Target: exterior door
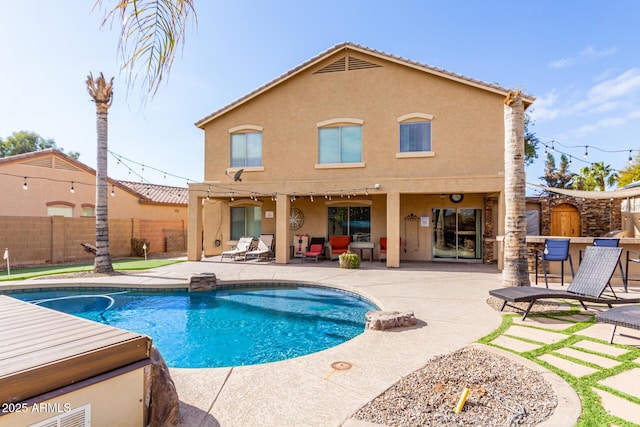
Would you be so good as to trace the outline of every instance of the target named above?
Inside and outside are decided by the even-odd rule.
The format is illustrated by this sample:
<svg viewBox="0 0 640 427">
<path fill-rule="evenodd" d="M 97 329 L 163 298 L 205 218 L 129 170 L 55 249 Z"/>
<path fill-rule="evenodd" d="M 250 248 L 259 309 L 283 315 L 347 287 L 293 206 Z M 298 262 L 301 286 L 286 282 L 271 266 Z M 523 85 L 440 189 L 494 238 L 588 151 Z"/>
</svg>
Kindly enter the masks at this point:
<svg viewBox="0 0 640 427">
<path fill-rule="evenodd" d="M 576 237 L 581 235 L 580 222 L 580 213 L 576 207 L 566 203 L 558 205 L 552 209 L 551 216 L 551 236 L 557 236 Z"/>
<path fill-rule="evenodd" d="M 433 258 L 460 259 L 481 259 L 481 210 L 477 209 L 433 209 L 433 228 L 434 232 L 433 241 Z"/>
</svg>

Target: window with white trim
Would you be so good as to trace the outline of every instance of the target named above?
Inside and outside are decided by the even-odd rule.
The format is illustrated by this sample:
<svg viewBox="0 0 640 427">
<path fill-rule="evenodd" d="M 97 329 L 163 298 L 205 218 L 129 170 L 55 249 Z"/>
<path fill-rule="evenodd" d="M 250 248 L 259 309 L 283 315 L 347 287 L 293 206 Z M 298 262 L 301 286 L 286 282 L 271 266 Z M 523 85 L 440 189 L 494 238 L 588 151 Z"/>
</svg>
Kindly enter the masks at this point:
<svg viewBox="0 0 640 427">
<path fill-rule="evenodd" d="M 262 166 L 262 132 L 240 132 L 231 134 L 231 167 Z"/>
<path fill-rule="evenodd" d="M 431 151 L 431 122 L 427 121 L 423 122 L 416 122 L 400 123 L 400 152 L 422 152 Z"/>
<path fill-rule="evenodd" d="M 362 162 L 362 125 L 346 125 L 340 126 L 319 128 L 319 164 L 334 163 L 355 163 Z"/>
<path fill-rule="evenodd" d="M 47 207 L 47 215 L 50 216 L 56 216 L 73 217 L 73 208 L 72 206 L 62 205 L 50 205 L 48 206 Z"/>
</svg>

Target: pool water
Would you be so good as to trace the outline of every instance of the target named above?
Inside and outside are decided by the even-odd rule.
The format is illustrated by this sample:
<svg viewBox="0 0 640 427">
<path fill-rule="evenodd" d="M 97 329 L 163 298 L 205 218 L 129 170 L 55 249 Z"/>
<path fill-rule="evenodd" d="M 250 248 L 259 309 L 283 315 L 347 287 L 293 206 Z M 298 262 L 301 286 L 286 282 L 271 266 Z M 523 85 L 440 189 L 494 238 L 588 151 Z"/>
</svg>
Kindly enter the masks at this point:
<svg viewBox="0 0 640 427">
<path fill-rule="evenodd" d="M 84 318 L 150 336 L 169 367 L 193 368 L 238 366 L 273 362 L 309 354 L 335 346 L 353 338 L 364 331 L 365 313 L 377 307 L 354 295 L 328 288 L 300 287 L 255 288 L 239 290 L 221 290 L 206 292 L 173 291 L 169 292 L 148 292 L 117 290 L 64 290 L 10 293 L 13 297 Z"/>
</svg>

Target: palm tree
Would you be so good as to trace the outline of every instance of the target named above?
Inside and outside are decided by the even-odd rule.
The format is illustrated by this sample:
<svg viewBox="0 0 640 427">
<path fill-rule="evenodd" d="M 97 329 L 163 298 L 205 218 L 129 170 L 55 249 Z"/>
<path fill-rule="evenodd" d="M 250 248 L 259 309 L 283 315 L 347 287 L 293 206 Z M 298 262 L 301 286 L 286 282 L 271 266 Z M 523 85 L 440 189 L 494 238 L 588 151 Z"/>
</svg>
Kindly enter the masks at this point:
<svg viewBox="0 0 640 427">
<path fill-rule="evenodd" d="M 600 190 L 601 191 L 605 191 L 607 186 L 613 186 L 618 178 L 618 174 L 612 169 L 610 165 L 605 165 L 604 162 L 597 162 L 592 165 L 592 172 Z"/>
<path fill-rule="evenodd" d="M 121 29 L 119 49 L 124 61 L 122 69 L 128 71 L 130 85 L 134 83 L 138 75 L 137 68 L 141 69 L 144 82 L 148 93 L 155 95 L 165 74 L 169 74 L 177 46 L 184 44 L 186 26 L 190 17 L 197 19 L 194 6 L 194 0 L 117 0 L 112 9 L 107 9 L 103 21 L 102 26 L 114 24 L 121 25 Z M 97 0 L 94 7 L 102 7 L 105 0 Z"/>
<path fill-rule="evenodd" d="M 503 281 L 505 286 L 530 286 L 527 263 L 525 187 L 526 183 L 525 172 L 524 115 L 524 108 L 520 92 L 509 92 L 504 102 L 505 142 L 505 227 Z"/>
<path fill-rule="evenodd" d="M 94 273 L 113 273 L 113 268 L 110 256 L 109 245 L 107 169 L 108 139 L 108 108 L 112 105 L 113 95 L 113 78 L 107 83 L 102 73 L 95 80 L 90 72 L 86 82 L 88 92 L 96 105 L 97 127 L 97 153 L 96 186 L 96 255 L 94 265 Z"/>
<path fill-rule="evenodd" d="M 617 173 L 612 169 L 610 165 L 605 165 L 604 162 L 596 162 L 590 166 L 586 166 L 581 169 L 574 182 L 574 188 L 579 190 L 592 191 L 599 189 L 599 191 L 606 191 L 606 185 L 613 186 L 619 178 Z"/>
</svg>

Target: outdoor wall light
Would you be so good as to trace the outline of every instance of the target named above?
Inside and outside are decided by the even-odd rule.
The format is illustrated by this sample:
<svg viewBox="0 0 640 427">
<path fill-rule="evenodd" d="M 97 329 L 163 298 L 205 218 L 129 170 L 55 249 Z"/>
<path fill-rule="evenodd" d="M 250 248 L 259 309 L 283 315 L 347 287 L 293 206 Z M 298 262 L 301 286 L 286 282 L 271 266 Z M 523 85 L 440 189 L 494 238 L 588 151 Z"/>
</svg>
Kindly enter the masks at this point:
<svg viewBox="0 0 640 427">
<path fill-rule="evenodd" d="M 381 185 L 377 183 L 375 184 L 374 185 L 374 189 L 380 189 Z"/>
</svg>

